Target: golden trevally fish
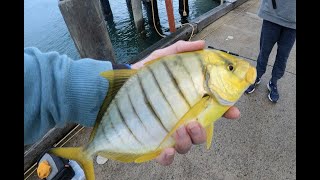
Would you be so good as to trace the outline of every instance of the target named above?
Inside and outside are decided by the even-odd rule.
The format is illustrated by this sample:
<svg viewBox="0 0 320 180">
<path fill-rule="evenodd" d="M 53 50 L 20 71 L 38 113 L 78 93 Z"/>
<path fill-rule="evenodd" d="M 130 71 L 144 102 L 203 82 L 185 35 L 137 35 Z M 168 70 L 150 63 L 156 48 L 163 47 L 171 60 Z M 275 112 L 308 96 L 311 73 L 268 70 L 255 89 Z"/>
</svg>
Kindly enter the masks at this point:
<svg viewBox="0 0 320 180">
<path fill-rule="evenodd" d="M 195 119 L 206 129 L 207 137 L 207 148 L 211 147 L 214 123 L 219 118 L 238 100 L 249 85 L 253 84 L 256 78 L 256 70 L 246 61 L 221 51 L 205 49 L 197 51 L 181 53 L 160 58 L 149 62 L 140 70 L 127 69 L 107 71 L 101 74 L 109 80 L 109 90 L 98 115 L 96 123 L 89 142 L 85 147 L 71 148 L 55 148 L 50 151 L 59 156 L 78 161 L 84 170 L 88 180 L 94 179 L 94 173 L 92 156 L 98 154 L 107 158 L 122 162 L 144 162 L 156 158 L 164 148 L 173 147 L 176 143 L 171 136 L 177 128 L 191 120 Z"/>
</svg>

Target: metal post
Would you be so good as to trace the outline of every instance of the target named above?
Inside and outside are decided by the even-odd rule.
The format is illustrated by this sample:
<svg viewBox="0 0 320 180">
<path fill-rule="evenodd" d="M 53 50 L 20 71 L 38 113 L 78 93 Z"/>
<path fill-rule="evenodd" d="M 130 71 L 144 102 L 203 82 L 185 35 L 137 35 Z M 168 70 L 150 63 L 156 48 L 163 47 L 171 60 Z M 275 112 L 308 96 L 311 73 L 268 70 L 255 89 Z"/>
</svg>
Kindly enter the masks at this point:
<svg viewBox="0 0 320 180">
<path fill-rule="evenodd" d="M 158 28 L 160 25 L 160 21 L 159 17 L 157 4 L 157 0 L 153 0 L 153 3 L 152 2 L 151 4 L 151 0 L 143 0 L 143 3 L 147 11 L 148 19 L 148 21 L 151 27 L 154 27 L 153 18 L 153 14 L 154 16 L 155 24 Z M 152 13 L 152 4 L 153 4 L 153 12 L 155 13 Z"/>
</svg>

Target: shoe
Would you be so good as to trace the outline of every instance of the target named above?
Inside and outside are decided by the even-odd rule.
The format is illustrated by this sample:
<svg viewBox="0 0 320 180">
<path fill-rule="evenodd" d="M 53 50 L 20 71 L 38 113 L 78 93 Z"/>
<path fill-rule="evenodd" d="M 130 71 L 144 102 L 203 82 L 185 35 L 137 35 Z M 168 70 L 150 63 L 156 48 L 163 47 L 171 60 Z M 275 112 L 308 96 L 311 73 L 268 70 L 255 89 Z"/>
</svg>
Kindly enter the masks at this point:
<svg viewBox="0 0 320 180">
<path fill-rule="evenodd" d="M 275 85 L 270 81 L 267 86 L 270 93 L 269 93 L 268 97 L 270 101 L 276 103 L 278 101 L 279 97 L 278 90 L 277 91 L 277 86 Z"/>
<path fill-rule="evenodd" d="M 262 78 L 257 78 L 254 84 L 250 85 L 249 88 L 244 92 L 248 94 L 249 94 L 253 92 L 254 92 L 255 88 L 259 83 L 260 85 L 261 79 Z"/>
</svg>

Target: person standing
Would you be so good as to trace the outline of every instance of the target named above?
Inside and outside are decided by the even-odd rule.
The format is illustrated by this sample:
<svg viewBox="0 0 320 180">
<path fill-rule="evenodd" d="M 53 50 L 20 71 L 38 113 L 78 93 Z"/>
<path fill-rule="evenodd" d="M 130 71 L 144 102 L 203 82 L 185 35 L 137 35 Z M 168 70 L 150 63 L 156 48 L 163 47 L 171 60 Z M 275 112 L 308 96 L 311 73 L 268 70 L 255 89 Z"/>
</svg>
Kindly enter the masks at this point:
<svg viewBox="0 0 320 180">
<path fill-rule="evenodd" d="M 258 58 L 256 67 L 257 71 L 257 78 L 254 84 L 249 87 L 246 91 L 247 94 L 253 93 L 257 85 L 260 84 L 262 75 L 265 73 L 270 53 L 271 53 L 273 47 L 277 42 L 277 52 L 275 62 L 273 66 L 272 72 L 272 76 L 270 80 L 267 85 L 269 92 L 268 97 L 270 101 L 275 103 L 279 100 L 278 86 L 277 81 L 283 77 L 285 71 L 288 58 L 295 41 L 296 37 L 296 0 L 261 0 L 260 9 L 259 7 L 258 16 L 263 19 L 263 20 L 260 38 L 260 50 Z"/>
</svg>

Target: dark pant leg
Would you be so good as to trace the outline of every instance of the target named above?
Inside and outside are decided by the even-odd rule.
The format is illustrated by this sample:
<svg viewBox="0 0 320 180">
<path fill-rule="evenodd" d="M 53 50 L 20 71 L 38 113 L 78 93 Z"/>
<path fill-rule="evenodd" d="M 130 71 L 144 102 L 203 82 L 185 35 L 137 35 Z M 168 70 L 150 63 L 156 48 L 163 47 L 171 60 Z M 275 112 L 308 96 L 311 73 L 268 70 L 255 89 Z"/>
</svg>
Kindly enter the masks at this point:
<svg viewBox="0 0 320 180">
<path fill-rule="evenodd" d="M 257 68 L 257 77 L 259 77 L 259 78 L 265 73 L 267 64 L 268 62 L 269 56 L 275 43 L 277 42 L 280 36 L 281 26 L 265 20 L 263 20 L 263 21 L 260 38 L 260 50 L 259 55 L 257 61 L 256 70 Z"/>
<path fill-rule="evenodd" d="M 278 42 L 277 43 L 278 46 L 276 58 L 272 72 L 272 77 L 271 82 L 275 84 L 277 84 L 277 80 L 279 80 L 284 74 L 286 68 L 287 60 L 289 56 L 291 50 L 294 44 L 296 37 L 296 31 L 297 30 L 284 27 L 283 27 L 281 31 L 280 38 Z"/>
</svg>

